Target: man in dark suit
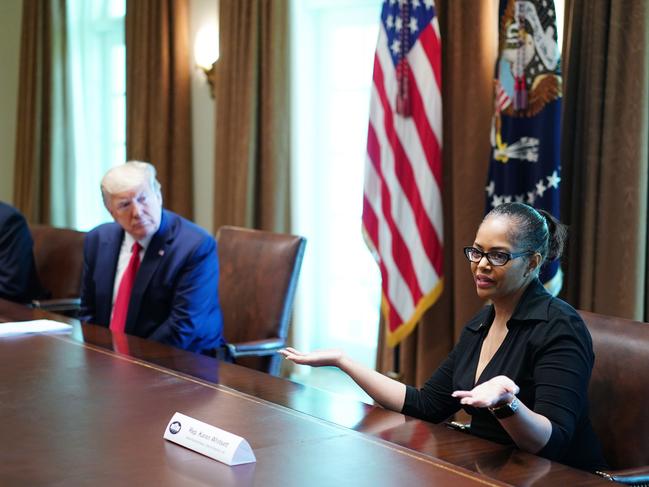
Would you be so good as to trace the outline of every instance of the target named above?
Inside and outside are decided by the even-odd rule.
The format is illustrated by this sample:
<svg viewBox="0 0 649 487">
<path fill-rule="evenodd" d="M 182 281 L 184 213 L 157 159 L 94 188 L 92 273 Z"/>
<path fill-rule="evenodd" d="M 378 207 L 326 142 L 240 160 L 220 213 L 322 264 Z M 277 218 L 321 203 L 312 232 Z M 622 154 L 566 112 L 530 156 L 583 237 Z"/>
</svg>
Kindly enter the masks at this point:
<svg viewBox="0 0 649 487">
<path fill-rule="evenodd" d="M 84 246 L 84 267 L 81 298 L 81 319 L 105 326 L 116 332 L 122 332 L 154 340 L 191 351 L 211 354 L 223 345 L 221 311 L 218 298 L 218 260 L 215 240 L 208 233 L 188 220 L 162 208 L 162 198 L 154 167 L 148 163 L 133 161 L 110 169 L 102 180 L 101 187 L 104 204 L 116 222 L 100 225 L 87 234 Z"/>
<path fill-rule="evenodd" d="M 33 241 L 26 220 L 20 212 L 8 204 L 0 202 L 0 298 L 26 303 L 34 299 L 42 297 L 43 293 L 36 273 L 33 252 Z"/>
</svg>

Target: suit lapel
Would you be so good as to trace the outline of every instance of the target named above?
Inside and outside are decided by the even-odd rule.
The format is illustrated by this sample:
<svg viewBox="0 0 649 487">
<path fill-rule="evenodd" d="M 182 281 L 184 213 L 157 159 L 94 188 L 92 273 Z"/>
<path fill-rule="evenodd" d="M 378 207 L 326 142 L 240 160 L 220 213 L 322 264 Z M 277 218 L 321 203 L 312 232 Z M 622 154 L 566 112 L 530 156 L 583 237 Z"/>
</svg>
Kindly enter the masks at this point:
<svg viewBox="0 0 649 487">
<path fill-rule="evenodd" d="M 125 328 L 125 333 L 132 334 L 137 324 L 137 320 L 143 300 L 143 296 L 147 289 L 153 275 L 160 264 L 163 260 L 167 246 L 173 240 L 172 227 L 169 214 L 163 209 L 162 214 L 160 227 L 151 240 L 148 246 L 138 271 L 131 295 Z"/>
<path fill-rule="evenodd" d="M 97 275 L 102 277 L 96 281 L 96 295 L 107 297 L 103 299 L 97 299 L 97 322 L 109 324 L 111 316 L 114 284 L 119 254 L 124 233 L 120 226 L 116 224 L 108 228 L 105 238 L 101 239 L 99 253 L 100 257 L 97 261 Z"/>
</svg>

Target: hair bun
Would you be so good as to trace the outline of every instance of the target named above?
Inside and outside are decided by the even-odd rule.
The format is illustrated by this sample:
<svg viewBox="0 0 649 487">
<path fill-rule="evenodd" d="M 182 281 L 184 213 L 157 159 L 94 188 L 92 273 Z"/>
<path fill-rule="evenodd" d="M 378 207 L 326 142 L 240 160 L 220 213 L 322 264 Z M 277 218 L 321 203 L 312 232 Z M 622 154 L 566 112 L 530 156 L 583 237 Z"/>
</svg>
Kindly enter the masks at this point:
<svg viewBox="0 0 649 487">
<path fill-rule="evenodd" d="M 544 218 L 548 228 L 548 252 L 547 259 L 551 261 L 557 259 L 562 255 L 567 237 L 567 226 L 563 224 L 550 213 L 540 208 L 538 211 Z"/>
</svg>

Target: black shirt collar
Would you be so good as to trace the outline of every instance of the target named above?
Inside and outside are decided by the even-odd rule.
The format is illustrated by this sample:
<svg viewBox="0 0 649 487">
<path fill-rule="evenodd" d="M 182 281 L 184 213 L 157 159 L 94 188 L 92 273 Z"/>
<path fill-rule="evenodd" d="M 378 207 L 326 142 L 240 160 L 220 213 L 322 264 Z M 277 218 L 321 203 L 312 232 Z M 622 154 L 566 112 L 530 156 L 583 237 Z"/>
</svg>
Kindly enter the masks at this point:
<svg viewBox="0 0 649 487">
<path fill-rule="evenodd" d="M 508 323 L 509 324 L 514 324 L 526 321 L 549 321 L 549 305 L 552 297 L 547 291 L 538 279 L 534 279 L 525 290 L 514 311 Z M 478 331 L 485 327 L 490 325 L 494 317 L 494 312 L 493 303 L 482 309 L 474 318 L 469 321 L 467 328 L 474 331 Z"/>
</svg>

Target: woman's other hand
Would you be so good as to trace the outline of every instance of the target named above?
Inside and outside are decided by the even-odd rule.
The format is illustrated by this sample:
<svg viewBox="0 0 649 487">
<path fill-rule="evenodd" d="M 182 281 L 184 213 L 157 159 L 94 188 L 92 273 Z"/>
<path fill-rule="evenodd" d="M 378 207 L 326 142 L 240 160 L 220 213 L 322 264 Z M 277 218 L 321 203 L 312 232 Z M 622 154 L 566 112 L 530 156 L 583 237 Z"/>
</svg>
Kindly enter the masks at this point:
<svg viewBox="0 0 649 487">
<path fill-rule="evenodd" d="M 519 392 L 519 388 L 512 380 L 505 376 L 501 375 L 493 378 L 477 386 L 469 391 L 454 391 L 452 396 L 460 399 L 461 404 L 482 408 L 487 407 L 493 407 L 511 401 L 515 395 Z"/>
</svg>

